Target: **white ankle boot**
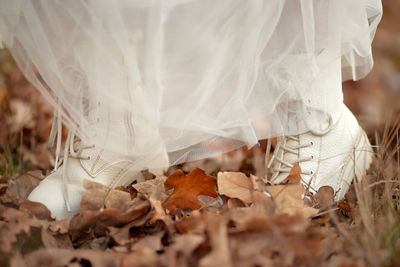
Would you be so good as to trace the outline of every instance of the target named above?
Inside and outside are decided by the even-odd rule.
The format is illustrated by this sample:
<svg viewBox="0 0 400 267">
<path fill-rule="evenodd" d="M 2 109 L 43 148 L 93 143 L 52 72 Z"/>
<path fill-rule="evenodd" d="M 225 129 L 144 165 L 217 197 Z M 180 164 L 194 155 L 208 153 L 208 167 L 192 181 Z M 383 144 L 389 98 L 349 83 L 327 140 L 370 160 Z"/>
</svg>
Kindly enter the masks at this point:
<svg viewBox="0 0 400 267">
<path fill-rule="evenodd" d="M 110 161 L 111 154 L 107 153 L 107 161 L 103 160 L 105 152 L 97 149 L 92 146 L 82 146 L 78 140 L 75 145 L 75 151 L 69 155 L 65 165 L 65 161 L 61 166 L 42 181 L 30 194 L 28 198 L 29 200 L 42 203 L 51 211 L 52 216 L 59 220 L 72 216 L 78 212 L 84 189 L 83 182 L 86 179 L 103 184 L 110 187 L 126 186 L 135 181 L 139 182 L 143 180 L 142 172 L 132 170 L 137 162 L 128 157 L 116 156 L 114 160 Z M 154 156 L 154 160 L 168 160 L 165 153 L 164 157 Z M 65 175 L 65 181 L 63 181 L 63 175 Z M 149 158 L 144 159 L 139 160 L 149 160 Z"/>
<path fill-rule="evenodd" d="M 331 186 L 336 193 L 335 198 L 336 201 L 343 199 L 354 177 L 361 179 L 372 162 L 373 156 L 373 150 L 365 133 L 359 125 L 356 119 L 349 109 L 343 104 L 341 108 L 341 114 L 335 124 L 331 126 L 331 121 L 325 124 L 321 123 L 321 130 L 314 130 L 298 135 L 293 136 L 277 137 L 277 144 L 273 156 L 267 163 L 267 168 L 270 169 L 271 177 L 266 178 L 274 183 L 280 183 L 287 177 L 291 169 L 295 163 L 299 163 L 302 172 L 301 175 L 303 185 L 313 193 L 323 186 Z"/>
</svg>

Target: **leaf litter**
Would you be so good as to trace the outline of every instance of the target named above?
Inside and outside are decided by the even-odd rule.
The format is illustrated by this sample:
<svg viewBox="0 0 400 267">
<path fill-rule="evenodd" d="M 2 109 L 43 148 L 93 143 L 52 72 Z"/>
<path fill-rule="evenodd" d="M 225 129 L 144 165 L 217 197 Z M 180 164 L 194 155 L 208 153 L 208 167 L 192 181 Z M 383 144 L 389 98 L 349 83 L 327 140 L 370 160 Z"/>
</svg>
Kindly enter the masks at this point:
<svg viewBox="0 0 400 267">
<path fill-rule="evenodd" d="M 241 172 L 218 172 L 215 177 L 198 168 L 194 168 L 188 174 L 179 169 L 168 176 L 148 174 L 148 180 L 123 188 L 112 189 L 100 184 L 86 180 L 84 184 L 85 189 L 79 213 L 70 218 L 59 221 L 54 220 L 44 205 L 26 200 L 27 195 L 44 177 L 38 172 L 29 172 L 13 180 L 1 179 L 0 202 L 0 261 L 9 264 L 18 262 L 30 266 L 235 266 L 276 266 L 311 265 L 331 266 L 341 263 L 353 263 L 357 260 L 348 255 L 338 258 L 332 255 L 343 255 L 343 246 L 347 241 L 339 235 L 331 220 L 315 223 L 313 216 L 338 204 L 333 202 L 333 191 L 324 187 L 308 202 L 302 198 L 305 190 L 292 172 L 289 183 L 273 185 L 254 175 L 248 176 Z M 355 208 L 343 203 L 338 208 L 343 218 Z"/>
</svg>

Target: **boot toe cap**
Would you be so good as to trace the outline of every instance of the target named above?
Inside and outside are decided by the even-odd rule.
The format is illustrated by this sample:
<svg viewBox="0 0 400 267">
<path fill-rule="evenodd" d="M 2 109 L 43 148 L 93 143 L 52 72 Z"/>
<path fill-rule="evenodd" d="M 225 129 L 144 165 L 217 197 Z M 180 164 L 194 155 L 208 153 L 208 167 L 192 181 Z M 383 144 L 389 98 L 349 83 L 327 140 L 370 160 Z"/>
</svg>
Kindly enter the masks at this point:
<svg viewBox="0 0 400 267">
<path fill-rule="evenodd" d="M 68 212 L 64 201 L 62 190 L 62 179 L 52 179 L 48 177 L 41 182 L 30 194 L 28 197 L 28 200 L 41 203 L 47 207 L 50 211 L 53 217 L 59 220 L 67 218 L 72 216 L 77 213 L 78 213 L 82 196 L 83 188 L 72 184 L 68 184 L 68 189 L 69 201 L 71 209 L 71 212 Z"/>
</svg>

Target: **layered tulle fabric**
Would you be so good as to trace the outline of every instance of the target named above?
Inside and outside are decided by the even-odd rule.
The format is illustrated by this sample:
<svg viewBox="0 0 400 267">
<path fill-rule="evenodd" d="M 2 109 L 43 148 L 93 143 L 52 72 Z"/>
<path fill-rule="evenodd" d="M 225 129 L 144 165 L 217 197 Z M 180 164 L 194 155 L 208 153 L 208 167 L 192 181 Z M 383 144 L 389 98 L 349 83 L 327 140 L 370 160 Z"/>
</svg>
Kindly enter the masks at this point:
<svg viewBox="0 0 400 267">
<path fill-rule="evenodd" d="M 341 82 L 347 79 L 360 79 L 370 71 L 372 66 L 371 44 L 383 10 L 379 0 L 185 0 L 0 0 L 0 34 L 22 71 L 53 105 L 65 124 L 87 142 L 110 151 L 134 157 L 142 157 L 156 153 L 161 147 L 169 153 L 171 165 L 210 156 L 245 145 L 254 145 L 261 139 L 275 136 L 298 134 L 314 128 L 318 121 L 327 117 L 335 118 L 335 109 L 342 100 Z M 147 167 L 154 167 L 158 163 L 148 162 Z"/>
</svg>

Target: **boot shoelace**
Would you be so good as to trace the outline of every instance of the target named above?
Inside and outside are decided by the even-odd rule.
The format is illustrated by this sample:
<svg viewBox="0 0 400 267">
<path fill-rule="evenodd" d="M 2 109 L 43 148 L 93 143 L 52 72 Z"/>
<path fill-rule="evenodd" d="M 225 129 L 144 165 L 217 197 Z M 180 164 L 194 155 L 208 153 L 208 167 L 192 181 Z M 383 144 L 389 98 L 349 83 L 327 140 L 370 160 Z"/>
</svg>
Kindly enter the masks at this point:
<svg viewBox="0 0 400 267">
<path fill-rule="evenodd" d="M 94 145 L 87 146 L 82 143 L 81 139 L 76 136 L 76 131 L 73 129 L 69 129 L 62 157 L 61 155 L 62 131 L 62 123 L 61 116 L 55 113 L 53 118 L 52 125 L 49 138 L 49 147 L 53 147 L 56 141 L 56 155 L 55 164 L 53 172 L 57 171 L 58 168 L 62 165 L 64 165 L 62 172 L 62 187 L 63 197 L 67 211 L 71 213 L 71 208 L 68 194 L 67 185 L 67 177 L 66 173 L 68 160 L 69 157 L 78 159 L 89 160 L 91 157 L 84 157 L 80 154 L 86 149 L 91 149 L 95 147 Z"/>
<path fill-rule="evenodd" d="M 266 172 L 265 177 L 267 181 L 272 181 L 277 178 L 279 174 L 284 173 L 289 173 L 296 163 L 306 162 L 314 159 L 314 156 L 312 155 L 305 157 L 300 158 L 293 162 L 291 162 L 285 159 L 287 154 L 289 153 L 297 155 L 299 154 L 299 149 L 313 146 L 314 144 L 312 141 L 294 146 L 290 146 L 286 143 L 291 140 L 300 143 L 300 135 L 292 135 L 290 136 L 286 136 L 279 140 L 272 156 L 270 160 L 268 160 L 271 150 L 272 143 L 271 139 L 268 139 L 266 153 Z M 328 128 L 321 130 L 310 130 L 309 132 L 315 136 L 322 136 L 326 134 L 331 130 L 332 126 L 332 117 L 328 114 Z M 268 172 L 272 165 L 276 160 L 279 164 L 278 167 L 274 167 L 272 170 L 272 175 L 270 179 L 268 176 Z M 309 175 L 313 175 L 315 173 L 313 171 L 301 170 L 301 174 Z"/>
</svg>

